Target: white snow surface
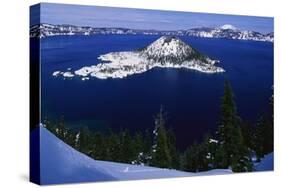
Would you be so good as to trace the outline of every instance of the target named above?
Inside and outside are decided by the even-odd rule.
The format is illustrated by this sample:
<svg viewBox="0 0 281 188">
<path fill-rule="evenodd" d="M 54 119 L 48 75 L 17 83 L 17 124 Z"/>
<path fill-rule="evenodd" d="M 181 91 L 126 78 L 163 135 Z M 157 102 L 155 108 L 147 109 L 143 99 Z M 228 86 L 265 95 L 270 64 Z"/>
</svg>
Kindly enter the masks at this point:
<svg viewBox="0 0 281 188">
<path fill-rule="evenodd" d="M 90 182 L 104 181 L 123 180 L 132 180 L 145 179 L 158 178 L 181 177 L 193 176 L 226 174 L 233 173 L 228 169 L 217 169 L 205 172 L 195 173 L 179 171 L 175 170 L 150 167 L 139 165 L 134 165 L 112 162 L 95 160 L 79 152 L 63 142 L 51 133 L 45 127 L 41 127 L 34 130 L 31 134 L 31 142 L 36 140 L 36 134 L 40 134 L 40 167 L 41 165 L 40 174 L 40 178 L 41 184 L 54 184 L 67 183 Z"/>
<path fill-rule="evenodd" d="M 62 73 L 59 71 L 55 71 L 54 73 L 53 71 L 53 76 L 55 76 L 55 77 L 60 75 Z"/>
<path fill-rule="evenodd" d="M 156 67 L 165 68 L 183 68 L 190 69 L 206 73 L 213 73 L 226 72 L 223 68 L 215 66 L 218 61 L 212 60 L 206 57 L 206 62 L 202 62 L 200 59 L 184 60 L 178 64 L 168 60 L 162 61 L 149 58 L 150 57 L 161 59 L 168 57 L 171 57 L 176 59 L 180 59 L 187 56 L 191 53 L 193 49 L 182 41 L 176 38 L 170 38 L 163 36 L 154 42 L 142 51 L 136 51 L 114 52 L 109 53 L 101 55 L 97 58 L 103 62 L 96 65 L 82 67 L 82 68 L 75 71 L 73 73 L 69 71 L 65 72 L 59 71 L 55 71 L 52 76 L 57 76 L 61 75 L 64 77 L 68 77 L 79 76 L 83 80 L 88 80 L 83 77 L 95 77 L 100 79 L 115 78 L 124 78 L 131 75 L 145 72 L 151 69 Z M 169 39 L 169 42 L 166 41 Z"/>
<path fill-rule="evenodd" d="M 189 45 L 186 44 L 182 41 L 177 38 L 162 36 L 154 42 L 147 47 L 143 52 L 155 56 L 171 56 L 169 55 L 176 56 L 183 56 L 187 53 L 189 53 L 193 50 L 192 49 Z M 167 41 L 168 39 L 168 43 Z"/>
<path fill-rule="evenodd" d="M 218 141 L 218 140 L 213 139 L 209 139 L 209 143 L 216 143 L 217 145 Z"/>
<path fill-rule="evenodd" d="M 239 30 L 234 26 L 229 24 L 225 24 L 221 26 L 220 29 L 226 30 L 230 29 L 228 30 Z"/>
<path fill-rule="evenodd" d="M 274 170 L 274 153 L 270 153 L 266 155 L 265 155 L 263 159 L 261 161 L 256 167 L 255 165 L 255 170 L 258 171 L 270 171 Z"/>
<path fill-rule="evenodd" d="M 72 73 L 68 71 L 69 72 L 64 72 L 63 75 L 64 77 L 68 77 L 69 78 L 74 77 L 74 73 L 73 75 Z"/>
</svg>

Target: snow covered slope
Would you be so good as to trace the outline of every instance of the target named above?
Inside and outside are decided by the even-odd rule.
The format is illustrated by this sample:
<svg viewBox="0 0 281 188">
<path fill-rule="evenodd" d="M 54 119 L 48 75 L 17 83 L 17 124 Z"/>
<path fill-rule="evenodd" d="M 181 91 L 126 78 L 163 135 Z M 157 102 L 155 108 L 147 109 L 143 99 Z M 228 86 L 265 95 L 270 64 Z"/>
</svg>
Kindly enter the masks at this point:
<svg viewBox="0 0 281 188">
<path fill-rule="evenodd" d="M 113 180 L 117 179 L 108 174 L 102 169 L 95 166 L 92 159 L 78 152 L 60 140 L 46 129 L 45 128 L 41 128 L 33 131 L 31 135 L 31 143 L 36 134 L 40 134 L 40 184 L 47 184 L 70 183 L 80 182 L 95 181 L 102 181 Z"/>
<path fill-rule="evenodd" d="M 41 154 L 40 159 L 40 163 L 41 167 L 40 172 L 40 184 L 54 184 L 67 183 L 90 182 L 122 180 L 131 180 L 146 179 L 157 178 L 180 177 L 203 175 L 225 174 L 232 173 L 230 170 L 224 169 L 213 170 L 211 171 L 199 173 L 191 173 L 174 170 L 149 167 L 134 165 L 111 162 L 101 161 L 94 160 L 79 152 L 63 142 L 43 127 L 41 127 L 34 130 L 31 134 L 31 146 L 33 145 L 36 137 L 40 133 L 40 150 Z"/>
<path fill-rule="evenodd" d="M 153 59 L 156 61 L 166 61 L 183 60 L 190 57 L 191 55 L 196 53 L 191 47 L 178 38 L 177 37 L 163 36 L 162 36 L 151 44 L 145 48 L 141 51 L 141 55 L 149 59 Z"/>
<path fill-rule="evenodd" d="M 270 171 L 274 170 L 274 153 L 271 153 L 264 156 L 264 157 L 259 164 L 255 167 L 255 171 Z"/>
</svg>

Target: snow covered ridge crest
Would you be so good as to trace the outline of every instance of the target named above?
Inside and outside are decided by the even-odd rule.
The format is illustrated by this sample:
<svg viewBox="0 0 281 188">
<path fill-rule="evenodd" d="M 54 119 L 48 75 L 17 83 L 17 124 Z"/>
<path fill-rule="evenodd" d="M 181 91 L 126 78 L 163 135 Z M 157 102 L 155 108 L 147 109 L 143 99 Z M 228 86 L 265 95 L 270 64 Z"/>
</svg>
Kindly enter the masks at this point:
<svg viewBox="0 0 281 188">
<path fill-rule="evenodd" d="M 155 35 L 178 36 L 190 36 L 194 37 L 215 38 L 221 38 L 241 40 L 266 41 L 269 42 L 274 42 L 274 34 L 273 32 L 265 34 L 260 33 L 255 31 L 243 31 L 229 24 L 226 24 L 219 27 L 203 27 L 181 30 L 168 31 L 148 30 L 135 29 L 121 28 L 96 28 L 84 26 L 64 25 L 55 25 L 43 23 L 42 24 L 36 25 L 30 27 L 30 36 L 31 38 L 35 37 L 40 38 L 55 36 L 66 35 L 84 35 L 107 34 L 113 34 L 134 35 L 138 34 L 147 35 Z"/>
<path fill-rule="evenodd" d="M 86 80 L 90 77 L 95 77 L 100 79 L 115 78 L 123 78 L 131 75 L 145 72 L 151 69 L 156 67 L 165 68 L 183 68 L 190 69 L 206 73 L 218 73 L 225 72 L 224 69 L 215 65 L 218 61 L 211 59 L 203 55 L 181 40 L 177 37 L 163 36 L 158 39 L 148 46 L 141 50 L 135 51 L 115 52 L 111 52 L 107 54 L 101 55 L 97 58 L 104 62 L 95 65 L 87 66 L 73 72 L 69 68 L 66 72 L 60 71 L 55 71 L 52 75 L 56 77 L 61 76 L 65 78 L 70 78 L 75 76 L 79 76 L 82 80 Z"/>
</svg>

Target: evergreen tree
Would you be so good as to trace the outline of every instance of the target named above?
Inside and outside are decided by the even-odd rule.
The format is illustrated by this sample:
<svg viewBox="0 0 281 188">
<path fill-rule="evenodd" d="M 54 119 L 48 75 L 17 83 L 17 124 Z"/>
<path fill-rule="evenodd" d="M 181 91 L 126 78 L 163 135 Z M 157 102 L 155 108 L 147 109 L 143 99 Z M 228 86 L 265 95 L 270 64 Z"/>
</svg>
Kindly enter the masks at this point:
<svg viewBox="0 0 281 188">
<path fill-rule="evenodd" d="M 69 145 L 73 147 L 75 147 L 75 133 L 69 129 L 66 129 L 65 140 L 62 141 L 64 141 Z"/>
<path fill-rule="evenodd" d="M 266 118 L 265 116 L 262 116 L 258 122 L 257 125 L 255 133 L 255 149 L 258 159 L 262 158 L 264 155 L 269 153 L 273 151 L 273 125 L 270 120 L 270 118 Z"/>
<path fill-rule="evenodd" d="M 58 123 L 56 130 L 55 129 L 56 134 L 61 140 L 65 140 L 66 134 L 66 129 L 65 125 L 64 116 L 61 116 Z"/>
<path fill-rule="evenodd" d="M 140 133 L 136 133 L 134 137 L 133 143 L 134 149 L 134 160 L 131 162 L 134 164 L 142 164 L 142 166 L 145 162 L 144 148 L 144 144 L 143 135 L 139 132 Z"/>
<path fill-rule="evenodd" d="M 171 168 L 176 169 L 180 169 L 181 164 L 180 163 L 180 154 L 177 150 L 176 147 L 176 137 L 172 129 L 169 129 L 167 133 L 168 141 L 168 145 L 171 158 Z"/>
<path fill-rule="evenodd" d="M 91 134 L 88 128 L 89 127 L 82 127 L 80 130 L 78 145 L 79 147 L 78 146 L 79 151 L 88 155 L 90 154 L 90 149 L 92 144 L 91 141 Z"/>
<path fill-rule="evenodd" d="M 118 135 L 113 133 L 112 131 L 107 140 L 107 151 L 106 160 L 118 162 L 122 162 L 120 161 L 121 157 L 121 147 L 120 140 Z"/>
<path fill-rule="evenodd" d="M 128 130 L 124 130 L 126 131 L 121 132 L 121 162 L 127 163 L 131 163 L 135 158 L 135 152 L 133 142 L 133 138 L 131 136 L 129 131 Z"/>
<path fill-rule="evenodd" d="M 245 146 L 250 150 L 254 148 L 254 138 L 255 136 L 254 134 L 255 130 L 254 132 L 254 127 L 248 122 L 243 122 L 241 126 L 241 130 Z"/>
<path fill-rule="evenodd" d="M 48 130 L 54 134 L 56 134 L 55 131 L 55 127 L 53 122 L 51 122 L 51 120 L 47 117 L 49 116 L 45 116 L 44 121 L 43 119 L 43 124 Z"/>
<path fill-rule="evenodd" d="M 187 149 L 185 153 L 185 159 L 184 166 L 184 170 L 189 171 L 196 172 L 209 170 L 210 168 L 210 160 L 211 154 L 209 151 L 208 145 L 209 143 L 209 139 L 208 141 L 206 136 L 204 143 L 203 141 L 201 144 L 197 144 L 196 142 L 189 147 Z"/>
<path fill-rule="evenodd" d="M 200 160 L 198 156 L 199 156 L 199 146 L 196 142 L 187 148 L 187 149 L 184 156 L 184 165 L 183 169 L 186 171 L 191 172 L 198 172 L 199 170 L 199 160 Z"/>
<path fill-rule="evenodd" d="M 218 144 L 218 146 L 216 150 L 215 157 L 214 162 L 215 160 L 214 166 L 217 166 L 215 167 L 213 168 L 227 168 L 230 166 L 228 165 L 229 159 L 227 157 L 226 151 L 222 145 L 220 141 Z"/>
<path fill-rule="evenodd" d="M 219 131 L 219 140 L 221 147 L 220 152 L 223 156 L 220 157 L 224 158 L 221 168 L 227 168 L 231 166 L 233 171 L 248 171 L 251 164 L 251 160 L 248 151 L 243 142 L 243 138 L 239 124 L 240 124 L 240 119 L 237 115 L 235 101 L 234 103 L 234 98 L 230 84 L 227 80 L 225 83 L 224 95 L 222 99 L 221 110 L 221 115 Z"/>
<path fill-rule="evenodd" d="M 151 165 L 156 167 L 165 168 L 170 168 L 171 166 L 171 158 L 168 145 L 167 133 L 165 128 L 166 120 L 165 114 L 163 110 L 163 108 L 161 105 L 160 112 L 156 115 L 155 120 L 155 128 L 153 132 L 154 134 L 154 144 L 152 148 L 152 158 Z"/>
<path fill-rule="evenodd" d="M 150 131 L 146 130 L 145 129 L 144 138 L 144 152 L 146 153 L 150 153 L 151 152 L 151 148 L 152 142 Z"/>
<path fill-rule="evenodd" d="M 92 152 L 90 154 L 91 157 L 97 160 L 104 160 L 104 156 L 106 156 L 106 146 L 107 148 L 105 140 L 104 135 L 99 132 L 95 132 L 94 134 L 93 132 L 93 139 Z"/>
<path fill-rule="evenodd" d="M 152 141 L 150 132 L 147 129 L 144 134 L 143 147 L 143 163 L 146 165 L 150 165 L 151 161 L 151 156 L 152 150 L 151 152 Z"/>
<path fill-rule="evenodd" d="M 208 134 L 204 137 L 203 146 L 204 150 L 204 154 L 206 158 L 206 159 L 203 160 L 204 164 L 203 166 L 207 169 L 214 169 L 218 167 L 219 166 L 218 156 L 218 141 L 215 139 L 209 134 Z"/>
</svg>

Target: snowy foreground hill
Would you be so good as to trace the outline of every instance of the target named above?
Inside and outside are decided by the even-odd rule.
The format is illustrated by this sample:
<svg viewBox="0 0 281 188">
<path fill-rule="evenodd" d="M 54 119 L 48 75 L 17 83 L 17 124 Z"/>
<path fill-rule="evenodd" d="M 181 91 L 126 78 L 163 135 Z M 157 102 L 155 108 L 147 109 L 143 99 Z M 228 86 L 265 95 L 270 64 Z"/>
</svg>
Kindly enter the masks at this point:
<svg viewBox="0 0 281 188">
<path fill-rule="evenodd" d="M 47 130 L 46 128 L 41 127 L 34 130 L 31 134 L 31 145 L 36 144 L 36 139 L 40 134 L 40 167 L 40 184 L 54 184 L 67 183 L 90 182 L 110 181 L 117 180 L 135 180 L 144 179 L 161 178 L 182 177 L 206 175 L 231 174 L 231 170 L 225 169 L 218 169 L 205 172 L 195 173 L 184 172 L 175 170 L 165 169 L 135 165 L 126 164 L 94 160 L 79 152 L 63 142 Z"/>
<path fill-rule="evenodd" d="M 113 52 L 99 56 L 99 59 L 103 62 L 96 65 L 88 66 L 82 68 L 73 72 L 69 70 L 65 71 L 55 71 L 52 75 L 56 77 L 60 76 L 67 77 L 72 77 L 76 76 L 81 77 L 82 80 L 86 80 L 90 77 L 95 77 L 100 79 L 115 78 L 122 78 L 126 77 L 130 75 L 142 73 L 147 71 L 156 67 L 163 68 L 183 68 L 190 69 L 206 73 L 217 73 L 224 72 L 224 69 L 215 65 L 218 61 L 210 59 L 197 51 L 183 41 L 176 37 L 162 36 L 151 44 L 141 50 L 133 51 L 117 52 Z"/>
<path fill-rule="evenodd" d="M 220 38 L 240 40 L 246 40 L 261 41 L 274 42 L 274 34 L 273 32 L 265 34 L 260 33 L 255 31 L 247 31 L 241 30 L 229 24 L 226 24 L 219 27 L 202 27 L 194 28 L 183 30 L 167 31 L 149 30 L 131 29 L 125 28 L 96 28 L 83 26 L 65 25 L 56 25 L 43 23 L 41 24 L 30 27 L 30 37 L 42 38 L 54 36 L 59 36 L 66 35 L 70 36 L 75 35 L 86 35 L 109 34 L 134 35 L 138 34 L 145 35 L 158 35 L 181 36 L 187 36 L 209 38 Z"/>
<path fill-rule="evenodd" d="M 255 171 L 272 171 L 274 168 L 274 153 L 270 153 L 264 156 L 264 157 L 259 164 L 258 164 L 254 167 Z"/>
</svg>

